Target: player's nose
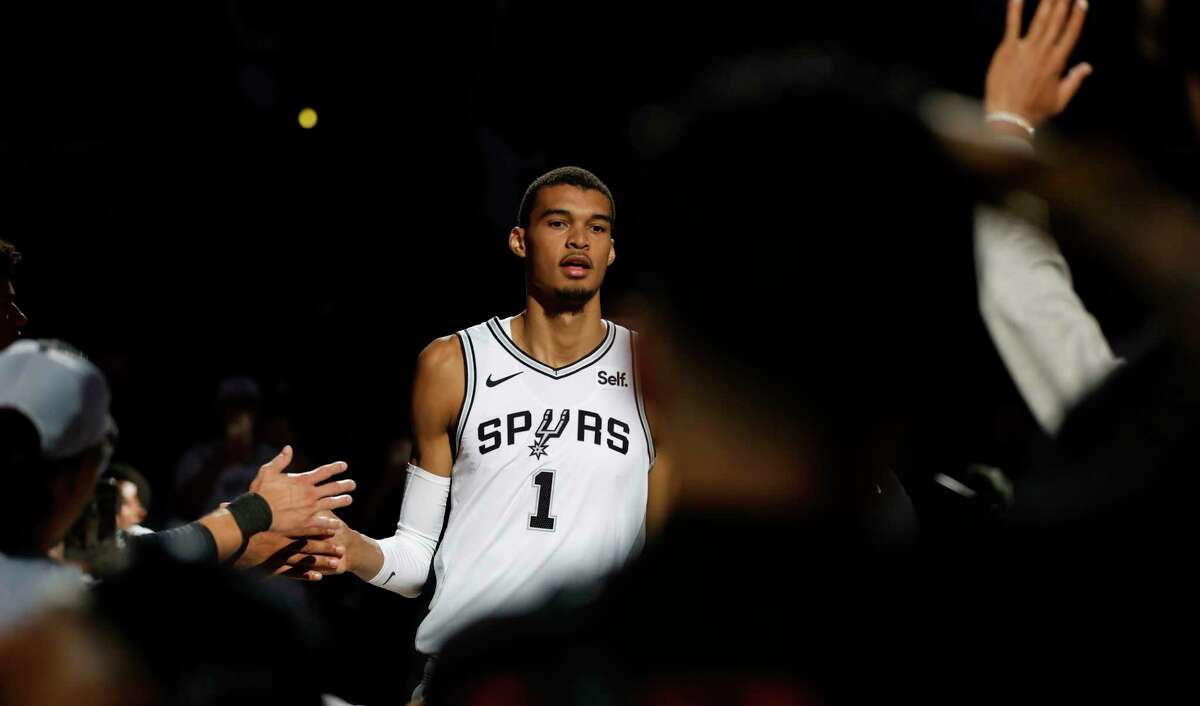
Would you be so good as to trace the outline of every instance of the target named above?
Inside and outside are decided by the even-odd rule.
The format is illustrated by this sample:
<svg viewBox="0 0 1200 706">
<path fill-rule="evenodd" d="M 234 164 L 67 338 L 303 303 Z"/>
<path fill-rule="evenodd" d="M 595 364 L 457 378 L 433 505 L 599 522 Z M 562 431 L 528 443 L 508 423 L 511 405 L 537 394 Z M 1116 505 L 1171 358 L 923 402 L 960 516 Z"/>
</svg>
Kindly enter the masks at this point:
<svg viewBox="0 0 1200 706">
<path fill-rule="evenodd" d="M 571 228 L 568 234 L 567 241 L 568 247 L 586 249 L 589 247 L 589 243 L 586 232 L 581 228 Z"/>
</svg>

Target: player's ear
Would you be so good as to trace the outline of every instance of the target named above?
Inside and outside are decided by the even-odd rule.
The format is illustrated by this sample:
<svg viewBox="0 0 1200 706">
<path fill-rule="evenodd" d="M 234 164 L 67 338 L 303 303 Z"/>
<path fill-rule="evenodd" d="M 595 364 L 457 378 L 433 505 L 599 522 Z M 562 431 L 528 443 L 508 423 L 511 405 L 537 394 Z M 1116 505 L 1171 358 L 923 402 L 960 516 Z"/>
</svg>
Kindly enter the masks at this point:
<svg viewBox="0 0 1200 706">
<path fill-rule="evenodd" d="M 510 231 L 509 242 L 510 250 L 517 256 L 524 259 L 527 256 L 525 244 L 525 230 L 520 227 L 515 227 Z"/>
<path fill-rule="evenodd" d="M 610 250 L 607 262 L 608 265 L 611 265 L 615 260 L 616 255 L 615 250 L 615 239 L 611 241 Z"/>
</svg>

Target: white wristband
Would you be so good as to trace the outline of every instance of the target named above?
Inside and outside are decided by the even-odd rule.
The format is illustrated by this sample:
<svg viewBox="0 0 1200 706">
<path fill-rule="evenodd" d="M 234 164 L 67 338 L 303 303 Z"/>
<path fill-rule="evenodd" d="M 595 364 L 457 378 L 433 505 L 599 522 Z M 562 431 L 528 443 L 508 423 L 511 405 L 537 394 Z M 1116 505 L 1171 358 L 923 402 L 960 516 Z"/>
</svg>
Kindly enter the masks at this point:
<svg viewBox="0 0 1200 706">
<path fill-rule="evenodd" d="M 999 111 L 987 113 L 985 121 L 989 123 L 1002 122 L 1018 126 L 1027 132 L 1030 138 L 1034 137 L 1036 133 L 1036 129 L 1027 119 L 1020 115 L 1010 112 Z"/>
</svg>

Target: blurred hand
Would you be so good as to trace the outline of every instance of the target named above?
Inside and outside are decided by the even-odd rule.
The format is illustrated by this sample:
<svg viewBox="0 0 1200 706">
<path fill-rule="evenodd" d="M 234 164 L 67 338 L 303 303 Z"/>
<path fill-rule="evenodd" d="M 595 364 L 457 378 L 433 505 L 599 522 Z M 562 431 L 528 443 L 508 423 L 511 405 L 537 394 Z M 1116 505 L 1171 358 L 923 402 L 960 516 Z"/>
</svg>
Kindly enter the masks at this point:
<svg viewBox="0 0 1200 706">
<path fill-rule="evenodd" d="M 273 574 L 311 581 L 321 580 L 323 570 L 334 570 L 338 567 L 345 552 L 344 547 L 334 542 L 334 530 L 321 528 L 302 535 L 289 536 L 273 532 L 258 533 L 251 538 L 245 551 L 235 562 L 235 566 L 242 568 L 256 567 Z"/>
<path fill-rule="evenodd" d="M 354 480 L 343 480 L 323 483 L 335 475 L 343 472 L 349 467 L 343 462 L 328 464 L 308 472 L 293 474 L 283 472 L 292 460 L 293 449 L 286 445 L 279 455 L 263 466 L 250 486 L 250 490 L 257 493 L 267 501 L 272 511 L 271 531 L 290 536 L 315 529 L 334 529 L 342 523 L 334 518 L 315 516 L 320 511 L 326 511 L 351 505 L 352 499 L 348 494 L 356 488 Z"/>
<path fill-rule="evenodd" d="M 1078 42 L 1088 9 L 1087 0 L 1041 0 L 1027 34 L 1021 37 L 1023 0 L 1009 0 L 1006 33 L 992 59 L 986 78 L 985 109 L 989 112 L 1007 112 L 1017 114 L 1036 126 L 1061 113 L 1077 93 L 1086 77 L 1092 73 L 1092 67 L 1086 63 L 1077 64 L 1063 77 L 1067 60 Z"/>
</svg>

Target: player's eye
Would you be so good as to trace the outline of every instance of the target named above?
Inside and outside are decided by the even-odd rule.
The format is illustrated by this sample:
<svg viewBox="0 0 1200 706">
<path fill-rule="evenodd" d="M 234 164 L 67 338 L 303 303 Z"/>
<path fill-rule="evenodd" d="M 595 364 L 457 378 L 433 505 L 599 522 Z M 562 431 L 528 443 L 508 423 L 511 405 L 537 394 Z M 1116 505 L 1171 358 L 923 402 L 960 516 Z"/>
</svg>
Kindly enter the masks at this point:
<svg viewBox="0 0 1200 706">
<path fill-rule="evenodd" d="M 559 220 L 554 220 L 549 222 L 550 227 L 555 228 L 560 228 L 566 225 L 565 221 Z"/>
<path fill-rule="evenodd" d="M 608 232 L 608 228 L 603 225 L 597 224 L 592 226 L 592 232 L 598 234 L 602 234 Z"/>
</svg>

